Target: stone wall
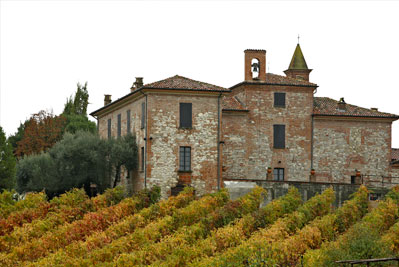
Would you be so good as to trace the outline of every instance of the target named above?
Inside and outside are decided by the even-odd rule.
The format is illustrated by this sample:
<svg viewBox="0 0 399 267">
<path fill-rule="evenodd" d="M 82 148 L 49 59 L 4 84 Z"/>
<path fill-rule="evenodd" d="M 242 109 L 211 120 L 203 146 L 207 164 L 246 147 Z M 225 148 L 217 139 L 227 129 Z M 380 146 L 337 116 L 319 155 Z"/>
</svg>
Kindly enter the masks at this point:
<svg viewBox="0 0 399 267">
<path fill-rule="evenodd" d="M 172 188 L 181 183 L 193 186 L 199 195 L 215 191 L 217 188 L 217 140 L 218 118 L 218 99 L 217 95 L 202 95 L 198 94 L 186 95 L 159 93 L 148 93 L 148 136 L 153 138 L 148 143 L 147 181 L 149 185 L 156 184 L 161 186 L 162 190 L 162 195 L 165 197 L 169 195 Z M 179 103 L 192 103 L 192 129 L 183 129 L 179 128 Z M 179 172 L 179 150 L 180 146 L 187 146 L 191 147 L 191 172 Z"/>
<path fill-rule="evenodd" d="M 261 179 L 266 178 L 267 168 L 285 168 L 285 180 L 292 180 L 305 181 L 309 180 L 311 147 L 311 118 L 313 103 L 313 89 L 304 87 L 282 86 L 273 86 L 260 83 L 261 84 L 244 84 L 232 91 L 246 106 L 249 111 L 245 116 L 238 116 L 224 112 L 222 121 L 223 125 L 222 130 L 224 143 L 223 148 L 223 178 L 230 179 Z M 282 149 L 273 148 L 273 124 L 284 124 L 286 129 L 285 143 L 286 147 Z M 274 107 L 274 92 L 281 92 L 286 93 L 286 107 Z"/>
<path fill-rule="evenodd" d="M 351 183 L 351 176 L 355 176 L 355 169 L 359 170 L 361 174 L 368 177 L 389 176 L 389 170 L 391 139 L 391 122 L 373 121 L 362 119 L 356 119 L 348 120 L 331 118 L 325 119 L 315 117 L 314 124 L 314 143 L 313 166 L 316 172 L 316 181 L 328 182 Z"/>
<path fill-rule="evenodd" d="M 344 201 L 349 199 L 351 194 L 357 191 L 359 185 L 345 184 L 333 183 L 335 184 L 327 183 L 294 182 L 261 181 L 241 182 L 241 181 L 235 182 L 229 181 L 225 182 L 225 186 L 229 191 L 231 199 L 236 199 L 248 193 L 257 185 L 267 189 L 267 195 L 261 206 L 265 205 L 273 200 L 286 194 L 290 186 L 295 186 L 299 191 L 302 197 L 303 201 L 305 201 L 311 198 L 317 193 L 319 194 L 329 187 L 333 187 L 336 196 L 335 199 L 334 206 L 338 207 L 342 205 Z M 389 190 L 385 188 L 368 188 L 375 193 L 379 194 L 379 198 L 382 198 Z"/>
</svg>

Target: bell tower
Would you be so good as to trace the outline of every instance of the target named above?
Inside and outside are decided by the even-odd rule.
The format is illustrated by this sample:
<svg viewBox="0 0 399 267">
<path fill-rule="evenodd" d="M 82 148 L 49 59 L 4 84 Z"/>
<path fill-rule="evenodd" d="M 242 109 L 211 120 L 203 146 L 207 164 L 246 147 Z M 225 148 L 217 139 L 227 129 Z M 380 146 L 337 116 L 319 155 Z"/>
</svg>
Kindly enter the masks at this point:
<svg viewBox="0 0 399 267">
<path fill-rule="evenodd" d="M 266 79 L 266 50 L 265 50 L 248 49 L 244 51 L 245 55 L 245 81 L 265 81 Z"/>
<path fill-rule="evenodd" d="M 284 71 L 287 77 L 296 79 L 301 80 L 309 81 L 309 75 L 312 70 L 308 68 L 304 57 L 300 47 L 299 43 L 298 43 L 295 50 L 288 69 Z"/>
</svg>

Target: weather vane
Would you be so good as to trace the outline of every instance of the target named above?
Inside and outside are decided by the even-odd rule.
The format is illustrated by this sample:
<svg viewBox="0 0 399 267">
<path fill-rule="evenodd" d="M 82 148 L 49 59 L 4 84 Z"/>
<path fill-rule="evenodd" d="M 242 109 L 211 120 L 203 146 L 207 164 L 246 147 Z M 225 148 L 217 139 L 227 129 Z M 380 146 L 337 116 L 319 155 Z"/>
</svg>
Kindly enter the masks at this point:
<svg viewBox="0 0 399 267">
<path fill-rule="evenodd" d="M 299 40 L 300 38 L 299 33 L 297 39 L 298 37 L 298 43 L 299 45 Z"/>
</svg>

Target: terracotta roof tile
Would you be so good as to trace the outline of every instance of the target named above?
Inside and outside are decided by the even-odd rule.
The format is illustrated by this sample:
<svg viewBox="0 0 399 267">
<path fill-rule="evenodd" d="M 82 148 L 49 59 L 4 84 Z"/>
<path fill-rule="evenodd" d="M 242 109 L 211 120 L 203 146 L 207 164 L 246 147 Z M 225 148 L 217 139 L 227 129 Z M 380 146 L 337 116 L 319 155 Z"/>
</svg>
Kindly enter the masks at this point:
<svg viewBox="0 0 399 267">
<path fill-rule="evenodd" d="M 222 108 L 223 110 L 236 111 L 249 111 L 245 107 L 236 97 L 232 96 L 224 96 L 222 100 Z"/>
<path fill-rule="evenodd" d="M 317 86 L 317 84 L 312 83 L 305 80 L 303 80 L 295 79 L 280 75 L 278 75 L 270 73 L 266 73 L 266 83 L 276 84 L 287 85 L 300 85 L 313 86 Z"/>
<path fill-rule="evenodd" d="M 392 148 L 392 150 L 391 157 L 392 161 L 399 161 L 399 148 Z"/>
<path fill-rule="evenodd" d="M 229 89 L 214 85 L 207 83 L 194 80 L 182 76 L 176 75 L 174 76 L 166 79 L 151 83 L 147 84 L 140 88 L 138 89 L 171 89 L 190 90 L 213 91 L 221 91 L 226 92 L 230 91 Z"/>
<path fill-rule="evenodd" d="M 313 114 L 316 115 L 339 116 L 344 116 L 367 117 L 373 117 L 390 118 L 394 118 L 399 119 L 398 115 L 382 112 L 365 108 L 364 108 L 349 104 L 345 103 L 346 109 L 342 110 L 338 108 L 338 101 L 330 98 L 324 97 L 315 97 L 314 100 Z"/>
</svg>

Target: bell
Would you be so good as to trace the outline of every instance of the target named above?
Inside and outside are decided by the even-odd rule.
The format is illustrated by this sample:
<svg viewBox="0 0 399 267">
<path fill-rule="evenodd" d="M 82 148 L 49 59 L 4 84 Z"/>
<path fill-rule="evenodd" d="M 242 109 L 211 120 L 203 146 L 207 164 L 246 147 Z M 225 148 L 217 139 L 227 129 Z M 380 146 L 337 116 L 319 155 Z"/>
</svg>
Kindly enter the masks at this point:
<svg viewBox="0 0 399 267">
<path fill-rule="evenodd" d="M 259 64 L 258 63 L 254 63 L 251 65 L 253 68 L 253 72 L 258 72 L 259 70 L 258 71 L 259 67 Z"/>
</svg>

